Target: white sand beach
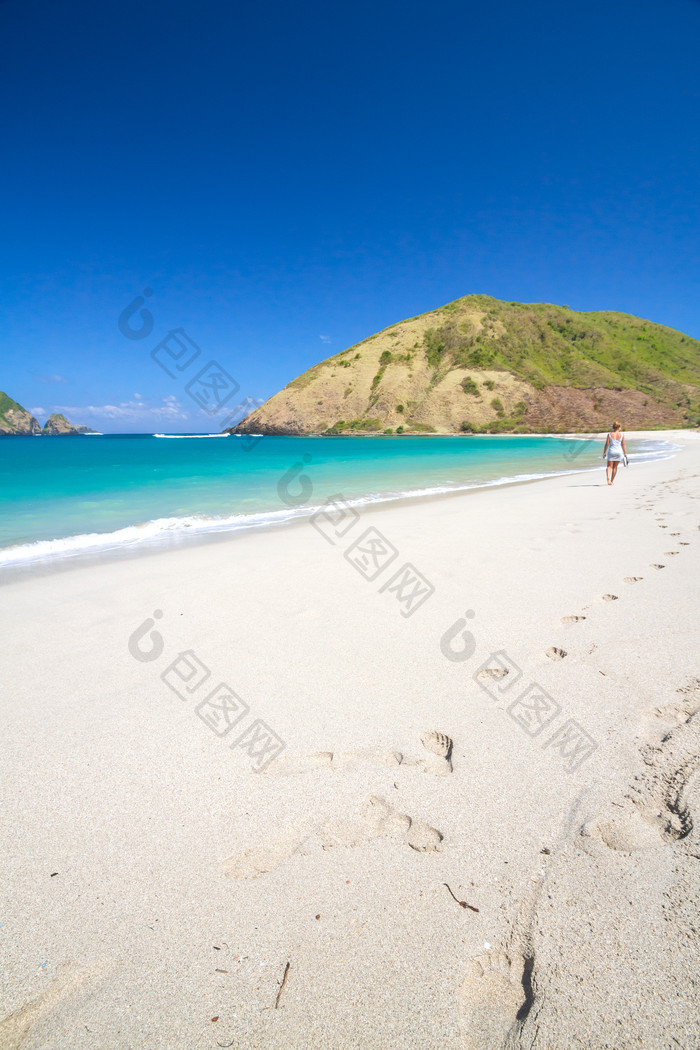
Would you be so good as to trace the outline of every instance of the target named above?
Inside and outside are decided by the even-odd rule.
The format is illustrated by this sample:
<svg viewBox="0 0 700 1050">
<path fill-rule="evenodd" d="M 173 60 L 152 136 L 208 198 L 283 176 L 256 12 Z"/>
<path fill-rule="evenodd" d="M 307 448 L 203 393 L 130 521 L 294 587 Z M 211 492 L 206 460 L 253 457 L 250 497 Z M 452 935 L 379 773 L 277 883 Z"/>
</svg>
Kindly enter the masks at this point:
<svg viewBox="0 0 700 1050">
<path fill-rule="evenodd" d="M 601 470 L 363 510 L 360 517 L 239 534 L 219 542 L 10 581 L 2 589 L 2 869 L 0 1046 L 5 1050 L 160 1048 L 402 1048 L 458 1050 L 694 1047 L 700 1045 L 700 716 L 697 622 L 700 563 L 700 437 L 686 431 L 661 434 L 682 447 L 674 458 L 622 468 L 612 488 Z M 377 578 L 366 540 L 348 550 L 370 528 L 397 552 Z M 388 582 L 408 563 L 428 582 L 424 602 Z M 269 729 L 285 744 L 280 754 L 251 755 Z"/>
</svg>

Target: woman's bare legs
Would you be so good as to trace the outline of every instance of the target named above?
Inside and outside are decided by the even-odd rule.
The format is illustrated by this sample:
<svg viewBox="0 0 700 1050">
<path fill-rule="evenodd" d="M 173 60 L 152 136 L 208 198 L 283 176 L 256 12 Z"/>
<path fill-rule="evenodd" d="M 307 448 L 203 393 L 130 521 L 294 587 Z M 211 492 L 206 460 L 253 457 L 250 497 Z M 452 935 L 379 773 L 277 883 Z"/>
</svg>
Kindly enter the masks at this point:
<svg viewBox="0 0 700 1050">
<path fill-rule="evenodd" d="M 607 484 L 610 485 L 614 482 L 620 461 L 611 460 L 607 460 L 606 470 Z"/>
</svg>

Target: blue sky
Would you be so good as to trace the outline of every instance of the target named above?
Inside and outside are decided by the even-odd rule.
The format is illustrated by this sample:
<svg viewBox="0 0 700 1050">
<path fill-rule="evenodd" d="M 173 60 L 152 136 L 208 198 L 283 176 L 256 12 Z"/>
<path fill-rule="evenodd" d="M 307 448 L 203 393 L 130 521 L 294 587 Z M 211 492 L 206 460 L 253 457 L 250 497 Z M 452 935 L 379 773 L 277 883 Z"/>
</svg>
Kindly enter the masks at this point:
<svg viewBox="0 0 700 1050">
<path fill-rule="evenodd" d="M 310 365 L 390 324 L 475 291 L 509 300 L 563 302 L 579 310 L 618 309 L 659 321 L 700 338 L 700 183 L 698 172 L 700 2 L 692 0 L 562 3 L 380 2 L 243 5 L 218 1 L 65 3 L 0 1 L 2 251 L 0 259 L 1 388 L 41 417 L 56 409 L 101 431 L 216 431 L 227 412 L 206 416 L 185 388 L 201 367 L 215 360 L 239 387 L 225 407 L 266 398 Z M 177 328 L 202 351 L 184 372 L 167 375 L 150 352 Z M 119 315 L 147 287 L 154 328 L 145 339 L 127 339 L 118 328 Z"/>
</svg>

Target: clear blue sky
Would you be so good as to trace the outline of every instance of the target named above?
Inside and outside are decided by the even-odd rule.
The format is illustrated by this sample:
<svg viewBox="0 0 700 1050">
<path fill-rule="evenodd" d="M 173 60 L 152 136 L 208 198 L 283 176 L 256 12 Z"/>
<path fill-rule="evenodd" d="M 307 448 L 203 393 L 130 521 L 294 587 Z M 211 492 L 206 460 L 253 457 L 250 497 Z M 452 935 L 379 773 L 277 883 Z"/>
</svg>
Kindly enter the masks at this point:
<svg viewBox="0 0 700 1050">
<path fill-rule="evenodd" d="M 59 411 L 103 431 L 218 430 L 187 395 L 183 376 L 169 377 L 149 355 L 170 329 L 181 328 L 202 350 L 198 363 L 217 360 L 241 386 L 237 397 L 266 398 L 314 362 L 390 324 L 474 291 L 509 300 L 557 302 L 584 310 L 618 308 L 700 336 L 699 7 L 697 0 L 596 0 L 583 6 L 552 2 L 394 2 L 231 4 L 222 0 L 114 2 L 0 0 L 2 242 L 0 387 L 30 409 Z M 129 340 L 118 332 L 118 314 L 147 286 L 155 325 L 149 339 Z"/>
</svg>

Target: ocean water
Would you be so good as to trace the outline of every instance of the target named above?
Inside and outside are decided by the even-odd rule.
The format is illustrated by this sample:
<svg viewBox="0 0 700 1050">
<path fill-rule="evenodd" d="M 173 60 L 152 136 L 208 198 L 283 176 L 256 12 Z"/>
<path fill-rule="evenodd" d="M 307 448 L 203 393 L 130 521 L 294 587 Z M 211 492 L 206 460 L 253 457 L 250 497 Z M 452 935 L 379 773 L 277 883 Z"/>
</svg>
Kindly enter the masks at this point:
<svg viewBox="0 0 700 1050">
<path fill-rule="evenodd" d="M 311 514 L 327 500 L 339 496 L 356 504 L 416 496 L 602 467 L 600 443 L 549 437 L 443 437 L 335 438 L 245 437 L 210 435 L 103 435 L 74 437 L 5 437 L 0 439 L 0 567 L 124 549 L 142 549 L 176 545 L 206 534 L 281 524 L 292 518 Z M 663 441 L 628 441 L 631 461 L 669 456 L 675 448 Z"/>
</svg>

